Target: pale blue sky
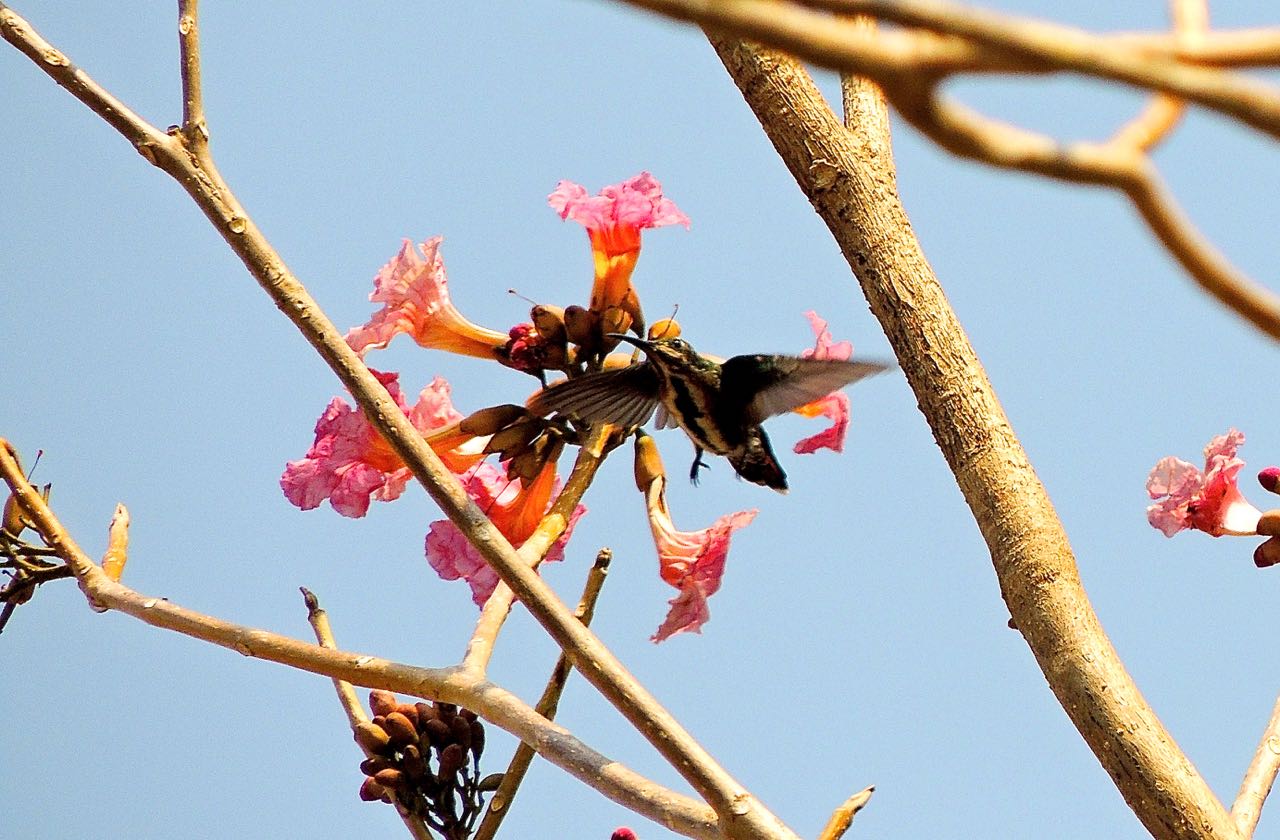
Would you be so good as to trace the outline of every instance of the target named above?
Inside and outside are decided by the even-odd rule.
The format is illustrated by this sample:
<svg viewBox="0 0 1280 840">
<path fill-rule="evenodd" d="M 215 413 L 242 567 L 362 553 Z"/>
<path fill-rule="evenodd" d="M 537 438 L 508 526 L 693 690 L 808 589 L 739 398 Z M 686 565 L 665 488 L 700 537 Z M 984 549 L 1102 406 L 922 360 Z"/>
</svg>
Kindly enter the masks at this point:
<svg viewBox="0 0 1280 840">
<path fill-rule="evenodd" d="M 564 177 L 597 188 L 650 169 L 693 223 L 648 234 L 635 279 L 652 318 L 678 304 L 687 338 L 709 353 L 794 352 L 812 342 L 802 312 L 815 308 L 863 354 L 886 357 L 889 348 L 838 252 L 699 33 L 610 3 L 543 1 L 519 4 L 203 4 L 205 88 L 214 151 L 226 177 L 284 258 L 343 329 L 368 318 L 370 280 L 403 239 L 440 235 L 455 301 L 472 319 L 503 330 L 528 314 L 509 286 L 543 302 L 585 303 L 591 268 L 585 235 L 546 208 L 545 195 Z M 649 644 L 673 591 L 662 584 L 625 453 L 605 465 L 564 563 L 546 576 L 570 600 L 601 544 L 616 552 L 595 625 L 600 635 L 725 766 L 804 836 L 814 836 L 838 801 L 871 782 L 879 789 L 851 837 L 1144 837 L 1144 833 L 1054 700 L 1021 637 L 1010 630 L 985 547 L 902 377 L 887 375 L 852 389 L 854 419 L 845 455 L 793 456 L 789 447 L 816 425 L 793 417 L 770 422 L 793 491 L 784 497 L 740 481 L 717 459 L 698 489 L 676 479 L 669 493 L 677 524 L 693 530 L 734 509 L 760 508 L 756 522 L 738 535 L 705 633 Z M 437 581 L 423 560 L 422 537 L 438 512 L 418 487 L 359 521 L 290 507 L 276 485 L 284 463 L 306 452 L 315 418 L 340 387 L 176 186 L 15 50 L 0 52 L 0 249 L 6 385 L 0 430 L 26 454 L 47 450 L 36 478 L 54 483 L 53 505 L 85 547 L 100 553 L 113 505 L 123 500 L 134 514 L 128 584 L 223 618 L 307 637 L 299 584 L 318 592 L 345 647 L 432 666 L 457 660 L 476 614 L 464 586 Z M 1144 523 L 1146 471 L 1165 453 L 1196 461 L 1205 442 L 1233 425 L 1246 432 L 1244 492 L 1267 506 L 1251 475 L 1280 458 L 1274 346 L 1194 289 L 1117 195 L 987 170 L 946 156 L 897 123 L 898 176 L 912 222 L 1070 534 L 1085 584 L 1107 630 L 1147 697 L 1219 796 L 1232 799 L 1280 686 L 1272 641 L 1280 572 L 1252 567 L 1253 540 L 1162 536 Z M 0 640 L 1 834 L 26 838 L 404 837 L 392 809 L 358 802 L 358 756 L 328 682 L 88 609 L 74 586 L 52 584 L 18 612 Z M 1197 221 L 1242 266 L 1273 283 L 1280 176 L 1272 143 L 1215 117 L 1193 114 L 1157 160 Z M 173 6 L 167 3 L 72 4 L 26 0 L 16 10 L 122 100 L 162 127 L 180 119 Z M 1142 103 L 1137 94 L 1062 80 L 958 85 L 971 104 L 1075 137 L 1109 133 Z M 602 838 L 630 823 L 644 840 L 671 837 L 544 763 L 536 763 L 509 821 L 508 837 Z M 398 343 L 374 362 L 400 372 L 407 393 L 444 374 L 463 412 L 527 395 L 527 377 Z M 681 790 L 681 780 L 575 675 L 560 720 L 602 752 Z M 537 697 L 555 651 L 524 613 L 501 637 L 493 676 L 528 697 Z M 1012 1 L 1000 5 L 1107 29 L 1162 25 L 1160 4 L 1120 4 L 1106 12 Z M 1261 2 L 1215 4 L 1218 24 L 1275 23 Z M 671 473 L 683 474 L 691 448 L 677 431 L 658 436 Z M 512 741 L 492 733 L 486 770 L 501 770 Z M 1275 835 L 1280 817 L 1265 812 L 1259 836 Z"/>
</svg>

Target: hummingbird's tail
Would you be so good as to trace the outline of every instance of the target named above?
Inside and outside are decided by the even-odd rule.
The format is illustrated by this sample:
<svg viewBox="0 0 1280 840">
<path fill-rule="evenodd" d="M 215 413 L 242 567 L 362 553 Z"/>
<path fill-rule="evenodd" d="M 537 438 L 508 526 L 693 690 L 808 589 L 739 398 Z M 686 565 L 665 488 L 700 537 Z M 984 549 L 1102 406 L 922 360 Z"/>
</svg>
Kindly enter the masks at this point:
<svg viewBox="0 0 1280 840">
<path fill-rule="evenodd" d="M 748 429 L 745 445 L 738 451 L 727 455 L 729 461 L 739 476 L 753 483 L 773 489 L 785 494 L 788 489 L 785 474 L 772 450 L 769 440 L 762 428 L 756 426 Z"/>
</svg>

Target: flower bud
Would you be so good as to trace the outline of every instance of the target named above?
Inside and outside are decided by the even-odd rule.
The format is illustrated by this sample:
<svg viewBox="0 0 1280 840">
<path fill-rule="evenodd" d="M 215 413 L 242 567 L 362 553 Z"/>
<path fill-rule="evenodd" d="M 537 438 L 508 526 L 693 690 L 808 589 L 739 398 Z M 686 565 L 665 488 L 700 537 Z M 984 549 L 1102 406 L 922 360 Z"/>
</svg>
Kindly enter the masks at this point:
<svg viewBox="0 0 1280 840">
<path fill-rule="evenodd" d="M 580 346 L 585 351 L 589 353 L 594 351 L 598 346 L 601 332 L 596 314 L 580 306 L 569 306 L 564 313 L 564 319 L 568 341 Z"/>
<path fill-rule="evenodd" d="M 485 744 L 485 729 L 479 720 L 474 720 L 470 722 L 471 736 L 471 749 L 477 761 L 481 758 Z"/>
<path fill-rule="evenodd" d="M 376 783 L 385 788 L 392 789 L 400 789 L 406 787 L 406 779 L 404 774 L 401 770 L 394 768 L 389 768 L 380 771 L 373 777 Z"/>
<path fill-rule="evenodd" d="M 386 731 L 391 744 L 400 746 L 416 742 L 418 738 L 416 727 L 406 716 L 398 712 L 392 712 L 387 715 L 382 728 Z"/>
<path fill-rule="evenodd" d="M 541 336 L 553 345 L 563 346 L 567 340 L 567 332 L 565 322 L 565 311 L 562 307 L 546 305 L 535 305 L 531 311 L 531 319 L 539 334 Z"/>
<path fill-rule="evenodd" d="M 399 703 L 394 710 L 407 718 L 416 728 L 418 724 L 418 711 L 415 704 L 405 703 Z"/>
<path fill-rule="evenodd" d="M 432 718 L 426 722 L 426 734 L 431 745 L 441 751 L 449 742 L 451 735 L 451 726 L 438 718 Z"/>
<path fill-rule="evenodd" d="M 607 307 L 601 315 L 600 322 L 600 329 L 602 334 L 625 333 L 631 326 L 633 322 L 632 316 L 619 307 Z M 615 338 L 602 338 L 601 348 L 603 352 L 609 352 L 618 346 L 619 340 Z"/>
<path fill-rule="evenodd" d="M 424 702 L 419 702 L 414 705 L 417 711 L 417 718 L 418 728 L 420 732 L 426 732 L 426 723 L 436 717 L 434 706 Z"/>
<path fill-rule="evenodd" d="M 1273 509 L 1262 513 L 1257 525 L 1256 530 L 1259 535 L 1266 536 L 1275 536 L 1280 535 L 1280 509 Z"/>
<path fill-rule="evenodd" d="M 527 410 L 522 406 L 511 404 L 504 404 L 480 409 L 459 422 L 459 431 L 479 437 L 493 434 L 509 426 L 516 421 L 527 414 Z"/>
<path fill-rule="evenodd" d="M 1262 568 L 1273 566 L 1280 562 L 1280 538 L 1273 536 L 1259 545 L 1255 550 L 1254 555 L 1254 562 L 1257 567 Z"/>
<path fill-rule="evenodd" d="M 1270 466 L 1260 471 L 1258 475 L 1258 480 L 1262 487 L 1266 490 L 1273 493 L 1280 493 L 1280 467 Z"/>
<path fill-rule="evenodd" d="M 452 742 L 458 744 L 465 751 L 469 750 L 471 745 L 471 722 L 464 717 L 460 715 L 452 719 L 450 724 L 451 730 L 451 738 Z"/>
<path fill-rule="evenodd" d="M 381 690 L 375 690 L 370 692 L 369 699 L 370 709 L 375 716 L 383 716 L 395 710 L 398 702 L 396 695 L 392 692 Z"/>
<path fill-rule="evenodd" d="M 439 755 L 439 770 L 436 776 L 443 782 L 460 770 L 465 762 L 465 752 L 458 744 L 449 744 Z"/>
<path fill-rule="evenodd" d="M 383 754 L 389 750 L 390 739 L 386 731 L 376 724 L 371 722 L 361 722 L 355 726 L 353 731 L 356 742 L 368 752 L 376 754 Z"/>
<path fill-rule="evenodd" d="M 496 791 L 503 781 L 504 773 L 492 773 L 481 779 L 476 786 L 477 792 L 491 792 Z"/>
<path fill-rule="evenodd" d="M 652 437 L 641 432 L 636 435 L 634 445 L 634 471 L 637 488 L 643 493 L 647 493 L 654 481 L 665 476 L 665 470 L 657 447 Z"/>
<path fill-rule="evenodd" d="M 386 757 L 378 756 L 366 759 L 360 763 L 359 768 L 366 776 L 372 776 L 381 770 L 386 769 L 393 766 L 392 761 Z"/>
<path fill-rule="evenodd" d="M 681 329 L 678 323 L 672 318 L 659 320 L 648 328 L 648 339 L 652 341 L 663 339 L 675 338 L 681 336 Z"/>
<path fill-rule="evenodd" d="M 366 777 L 360 787 L 359 794 L 361 800 L 370 802 L 380 800 L 386 791 L 372 777 Z"/>
</svg>

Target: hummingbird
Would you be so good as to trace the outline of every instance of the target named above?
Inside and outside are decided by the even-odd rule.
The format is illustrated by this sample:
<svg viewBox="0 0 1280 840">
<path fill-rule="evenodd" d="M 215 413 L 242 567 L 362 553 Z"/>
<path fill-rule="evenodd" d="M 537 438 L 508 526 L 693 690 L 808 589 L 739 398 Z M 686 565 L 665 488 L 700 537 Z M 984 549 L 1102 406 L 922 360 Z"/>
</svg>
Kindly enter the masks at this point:
<svg viewBox="0 0 1280 840">
<path fill-rule="evenodd" d="M 645 360 L 625 367 L 589 373 L 549 386 L 529 400 L 528 409 L 538 416 L 558 415 L 586 422 L 607 422 L 627 429 L 645 424 L 657 410 L 659 428 L 681 428 L 692 441 L 696 452 L 689 479 L 697 485 L 699 470 L 708 466 L 701 458 L 705 451 L 725 456 L 742 479 L 786 493 L 787 480 L 761 424 L 767 418 L 793 410 L 863 378 L 887 370 L 889 366 L 875 362 L 804 358 L 795 356 L 762 354 L 737 355 L 720 363 L 702 355 L 680 337 L 646 340 L 613 332 L 609 337 L 630 343 L 644 352 Z"/>
</svg>

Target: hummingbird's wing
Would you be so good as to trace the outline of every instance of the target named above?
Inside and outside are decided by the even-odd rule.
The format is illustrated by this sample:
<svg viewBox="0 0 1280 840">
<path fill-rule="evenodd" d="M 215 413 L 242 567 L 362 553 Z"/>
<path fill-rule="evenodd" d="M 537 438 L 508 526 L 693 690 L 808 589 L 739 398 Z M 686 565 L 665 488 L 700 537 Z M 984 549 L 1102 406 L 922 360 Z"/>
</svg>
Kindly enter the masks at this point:
<svg viewBox="0 0 1280 840">
<path fill-rule="evenodd" d="M 865 377 L 888 370 L 889 366 L 874 362 L 800 358 L 800 357 L 756 354 L 731 357 L 722 364 L 721 377 L 722 393 L 741 393 L 746 401 L 745 410 L 750 423 L 759 424 L 769 417 L 788 412 L 821 398 Z"/>
<path fill-rule="evenodd" d="M 589 423 L 606 422 L 625 428 L 643 425 L 651 417 L 659 402 L 659 380 L 656 372 L 648 362 L 621 368 L 590 373 L 548 386 L 529 400 L 527 407 L 533 413 L 542 417 L 557 414 Z"/>
</svg>

